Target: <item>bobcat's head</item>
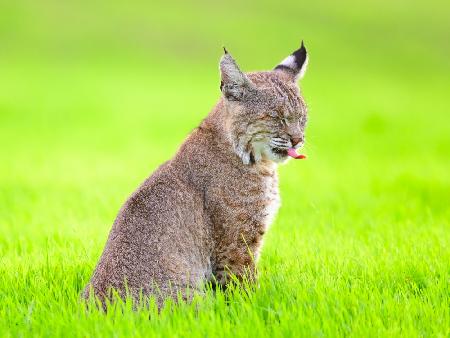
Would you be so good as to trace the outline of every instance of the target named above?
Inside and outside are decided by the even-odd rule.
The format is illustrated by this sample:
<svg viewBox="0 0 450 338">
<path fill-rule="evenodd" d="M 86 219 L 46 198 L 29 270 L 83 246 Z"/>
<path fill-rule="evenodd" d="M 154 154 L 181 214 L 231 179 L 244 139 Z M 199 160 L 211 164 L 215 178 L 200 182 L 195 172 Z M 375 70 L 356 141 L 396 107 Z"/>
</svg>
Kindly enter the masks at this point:
<svg viewBox="0 0 450 338">
<path fill-rule="evenodd" d="M 224 99 L 224 104 L 226 112 L 226 129 L 235 151 L 245 164 L 268 160 L 276 162 L 283 162 L 304 144 L 304 131 L 307 118 L 307 107 L 297 85 L 297 80 L 303 77 L 307 65 L 308 57 L 302 41 L 301 47 L 286 58 L 271 71 L 254 72 L 244 74 L 230 54 L 226 50 L 220 62 L 221 80 L 221 89 Z"/>
</svg>

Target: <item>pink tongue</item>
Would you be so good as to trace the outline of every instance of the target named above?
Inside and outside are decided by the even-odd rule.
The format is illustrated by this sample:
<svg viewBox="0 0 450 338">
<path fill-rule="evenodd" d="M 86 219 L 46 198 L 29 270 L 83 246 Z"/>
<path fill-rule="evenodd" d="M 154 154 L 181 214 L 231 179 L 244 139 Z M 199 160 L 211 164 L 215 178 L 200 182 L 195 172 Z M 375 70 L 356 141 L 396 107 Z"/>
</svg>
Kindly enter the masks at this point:
<svg viewBox="0 0 450 338">
<path fill-rule="evenodd" d="M 289 156 L 296 159 L 305 159 L 306 157 L 306 156 L 302 154 L 298 154 L 295 148 L 289 148 L 288 151 L 288 156 Z"/>
</svg>

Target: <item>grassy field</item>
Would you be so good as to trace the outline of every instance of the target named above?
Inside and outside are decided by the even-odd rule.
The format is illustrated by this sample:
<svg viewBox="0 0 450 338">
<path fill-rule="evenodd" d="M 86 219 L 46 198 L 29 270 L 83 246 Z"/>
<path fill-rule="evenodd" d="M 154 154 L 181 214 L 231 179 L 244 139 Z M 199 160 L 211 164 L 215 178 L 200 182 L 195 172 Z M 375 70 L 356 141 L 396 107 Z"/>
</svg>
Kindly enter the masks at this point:
<svg viewBox="0 0 450 338">
<path fill-rule="evenodd" d="M 404 336 L 450 337 L 450 60 L 448 2 L 419 4 L 404 1 L 330 2 L 300 3 L 296 1 L 246 3 L 176 2 L 95 2 L 19 1 L 0 4 L 0 337 L 12 336 L 210 336 L 257 337 Z M 310 52 L 310 67 L 301 85 L 310 110 L 305 161 L 293 161 L 279 168 L 283 206 L 265 241 L 260 264 L 259 287 L 245 291 L 237 289 L 228 296 L 209 294 L 189 305 L 168 306 L 158 316 L 154 309 L 134 313 L 129 307 L 106 314 L 85 310 L 78 295 L 91 275 L 117 211 L 128 195 L 161 163 L 171 157 L 190 130 L 200 122 L 219 97 L 218 61 L 224 44 L 245 70 L 270 69 L 297 47 L 303 38 Z"/>
</svg>

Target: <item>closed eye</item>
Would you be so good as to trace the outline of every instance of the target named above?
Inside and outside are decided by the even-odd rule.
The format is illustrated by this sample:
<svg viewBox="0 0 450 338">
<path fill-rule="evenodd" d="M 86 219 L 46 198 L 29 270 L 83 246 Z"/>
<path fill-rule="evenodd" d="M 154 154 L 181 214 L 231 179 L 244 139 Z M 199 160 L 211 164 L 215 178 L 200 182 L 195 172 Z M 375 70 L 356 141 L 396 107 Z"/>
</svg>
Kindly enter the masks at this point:
<svg viewBox="0 0 450 338">
<path fill-rule="evenodd" d="M 285 116 L 282 114 L 276 111 L 270 111 L 268 114 L 268 116 L 272 118 L 277 119 L 283 124 L 285 125 L 290 124 L 295 122 L 296 118 L 293 116 Z"/>
<path fill-rule="evenodd" d="M 294 123 L 296 120 L 297 119 L 293 116 L 285 116 L 281 117 L 281 122 L 286 125 Z"/>
<path fill-rule="evenodd" d="M 297 121 L 297 119 L 293 116 L 289 116 L 287 119 L 287 120 L 289 123 L 293 123 Z"/>
</svg>

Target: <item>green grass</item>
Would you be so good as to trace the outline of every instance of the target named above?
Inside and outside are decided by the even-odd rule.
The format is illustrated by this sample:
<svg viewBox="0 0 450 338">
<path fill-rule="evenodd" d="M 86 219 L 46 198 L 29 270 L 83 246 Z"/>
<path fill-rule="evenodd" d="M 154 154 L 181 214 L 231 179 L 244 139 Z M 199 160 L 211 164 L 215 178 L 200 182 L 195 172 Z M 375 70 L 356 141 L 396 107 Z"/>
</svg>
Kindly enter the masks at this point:
<svg viewBox="0 0 450 338">
<path fill-rule="evenodd" d="M 421 5 L 408 2 L 293 2 L 223 3 L 130 3 L 90 1 L 68 4 L 49 0 L 34 2 L 22 0 L 0 5 L 0 265 L 0 336 L 7 336 L 251 336 L 403 336 L 450 337 L 450 162 L 449 37 L 448 3 L 429 2 Z M 271 68 L 294 49 L 303 37 L 311 55 L 310 66 L 302 85 L 310 110 L 305 161 L 292 162 L 280 168 L 282 208 L 265 241 L 260 264 L 259 286 L 246 292 L 240 288 L 227 297 L 209 294 L 189 304 L 170 306 L 157 315 L 154 310 L 134 312 L 128 307 L 105 315 L 96 311 L 85 311 L 78 298 L 99 257 L 115 215 L 126 197 L 161 163 L 170 158 L 189 131 L 206 115 L 219 96 L 217 63 L 224 43 L 245 70 Z"/>
</svg>

